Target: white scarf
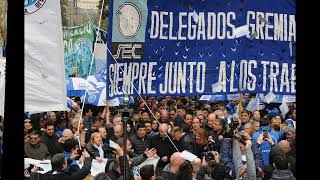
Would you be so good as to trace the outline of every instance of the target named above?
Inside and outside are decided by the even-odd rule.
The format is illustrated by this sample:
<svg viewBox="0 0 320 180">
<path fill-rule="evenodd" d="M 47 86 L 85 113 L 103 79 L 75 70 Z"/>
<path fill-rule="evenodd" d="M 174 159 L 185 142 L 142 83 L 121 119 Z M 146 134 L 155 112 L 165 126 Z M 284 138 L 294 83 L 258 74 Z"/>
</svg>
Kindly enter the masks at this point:
<svg viewBox="0 0 320 180">
<path fill-rule="evenodd" d="M 95 144 L 93 144 L 94 147 L 98 149 L 100 157 L 103 158 L 104 158 L 104 152 L 102 148 L 102 144 L 99 146 L 98 146 Z"/>
</svg>

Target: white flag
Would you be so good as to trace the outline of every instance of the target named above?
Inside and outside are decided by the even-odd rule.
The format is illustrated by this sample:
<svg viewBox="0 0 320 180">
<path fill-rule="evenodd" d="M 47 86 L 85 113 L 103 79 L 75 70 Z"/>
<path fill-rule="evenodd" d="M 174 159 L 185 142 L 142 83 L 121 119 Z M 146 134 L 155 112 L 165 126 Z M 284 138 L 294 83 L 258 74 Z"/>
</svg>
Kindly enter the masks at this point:
<svg viewBox="0 0 320 180">
<path fill-rule="evenodd" d="M 66 95 L 65 78 L 64 57 L 62 27 L 60 4 L 59 0 L 35 0 L 31 1 L 25 1 L 25 112 L 44 111 L 62 111 L 67 110 Z"/>
</svg>

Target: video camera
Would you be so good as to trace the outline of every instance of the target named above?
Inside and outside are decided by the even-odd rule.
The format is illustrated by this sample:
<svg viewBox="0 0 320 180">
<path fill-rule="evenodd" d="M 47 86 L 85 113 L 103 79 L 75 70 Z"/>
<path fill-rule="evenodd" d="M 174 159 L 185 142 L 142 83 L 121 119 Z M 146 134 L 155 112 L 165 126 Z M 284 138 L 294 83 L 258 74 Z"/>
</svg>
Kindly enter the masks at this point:
<svg viewBox="0 0 320 180">
<path fill-rule="evenodd" d="M 239 131 L 238 132 L 239 121 L 232 121 L 230 125 L 231 126 L 227 128 L 223 136 L 226 138 L 234 138 L 240 142 L 240 143 L 245 144 L 246 144 L 245 139 Z"/>
</svg>

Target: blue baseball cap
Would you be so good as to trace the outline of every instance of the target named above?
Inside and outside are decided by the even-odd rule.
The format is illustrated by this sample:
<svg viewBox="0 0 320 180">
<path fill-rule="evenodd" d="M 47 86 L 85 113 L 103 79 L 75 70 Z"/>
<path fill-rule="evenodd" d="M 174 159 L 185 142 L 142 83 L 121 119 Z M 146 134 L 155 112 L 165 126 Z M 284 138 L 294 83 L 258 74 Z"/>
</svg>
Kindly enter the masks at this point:
<svg viewBox="0 0 320 180">
<path fill-rule="evenodd" d="M 294 123 L 292 119 L 287 119 L 286 121 L 285 119 L 285 125 L 286 123 L 288 127 L 289 126 L 294 127 Z"/>
</svg>

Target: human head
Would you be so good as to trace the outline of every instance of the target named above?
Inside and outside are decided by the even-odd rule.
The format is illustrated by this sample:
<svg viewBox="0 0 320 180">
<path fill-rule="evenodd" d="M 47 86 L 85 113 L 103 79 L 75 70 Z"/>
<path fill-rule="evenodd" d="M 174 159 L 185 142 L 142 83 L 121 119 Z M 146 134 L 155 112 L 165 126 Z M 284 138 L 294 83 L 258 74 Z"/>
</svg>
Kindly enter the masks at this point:
<svg viewBox="0 0 320 180">
<path fill-rule="evenodd" d="M 290 167 L 288 165 L 289 163 L 289 162 L 286 156 L 282 154 L 278 154 L 280 155 L 276 155 L 273 160 L 273 167 L 277 170 L 286 170 Z"/>
<path fill-rule="evenodd" d="M 177 110 L 173 107 L 172 106 L 169 110 L 170 118 L 173 119 L 171 120 L 176 119 L 177 115 L 177 111 L 176 113 Z"/>
<path fill-rule="evenodd" d="M 24 134 L 30 133 L 29 132 L 32 128 L 31 120 L 27 119 L 24 121 Z"/>
<path fill-rule="evenodd" d="M 167 110 L 163 109 L 161 111 L 161 118 L 162 122 L 168 122 L 169 120 L 169 114 Z"/>
<path fill-rule="evenodd" d="M 146 132 L 149 133 L 151 133 L 152 130 L 151 123 L 150 121 L 146 121 L 144 124 L 145 128 L 146 128 Z"/>
<path fill-rule="evenodd" d="M 249 122 L 247 122 L 244 126 L 244 131 L 248 133 L 251 137 L 255 131 L 253 124 L 252 124 Z"/>
<path fill-rule="evenodd" d="M 176 111 L 178 116 L 183 117 L 181 118 L 185 117 L 186 113 L 186 110 L 184 106 L 182 105 L 178 106 L 177 107 L 177 111 Z"/>
<path fill-rule="evenodd" d="M 260 121 L 254 121 L 253 124 L 254 128 L 254 132 L 258 131 L 260 127 Z"/>
<path fill-rule="evenodd" d="M 195 139 L 196 137 L 196 142 L 199 142 L 199 144 L 204 145 L 206 145 L 208 142 L 208 134 L 204 128 L 200 128 L 196 131 L 196 135 Z"/>
<path fill-rule="evenodd" d="M 295 140 L 296 131 L 295 128 L 291 127 L 287 126 L 289 127 L 286 127 L 285 131 L 286 133 L 286 137 L 287 141 L 292 142 L 294 140 Z"/>
<path fill-rule="evenodd" d="M 279 127 L 281 123 L 281 117 L 278 115 L 274 116 L 271 120 L 271 125 L 274 126 L 272 125 L 277 124 Z"/>
<path fill-rule="evenodd" d="M 105 127 L 103 126 L 102 126 L 98 128 L 98 131 L 101 135 L 102 139 L 104 139 L 104 141 L 107 137 L 107 132 Z"/>
<path fill-rule="evenodd" d="M 120 125 L 122 126 L 122 119 L 121 115 L 116 115 L 115 117 L 114 115 L 113 122 L 113 126 Z"/>
<path fill-rule="evenodd" d="M 155 177 L 154 169 L 154 165 L 152 165 L 148 164 L 150 165 L 145 165 L 140 168 L 140 175 L 142 179 L 143 180 L 153 180 L 157 179 Z"/>
<path fill-rule="evenodd" d="M 84 105 L 83 110 L 83 116 L 87 118 L 92 118 L 93 114 L 92 109 L 89 105 Z"/>
<path fill-rule="evenodd" d="M 148 112 L 149 111 L 142 111 L 141 116 L 141 118 L 143 122 L 148 121 L 150 120 L 150 116 Z"/>
<path fill-rule="evenodd" d="M 192 122 L 193 116 L 191 113 L 187 113 L 184 119 L 184 121 L 187 125 L 191 127 L 192 126 Z"/>
<path fill-rule="evenodd" d="M 74 117 L 71 121 L 71 125 L 74 130 L 78 129 L 79 121 L 79 117 Z M 79 129 L 82 130 L 83 130 L 84 126 L 83 125 L 83 120 L 81 118 L 80 122 L 80 126 Z"/>
<path fill-rule="evenodd" d="M 193 179 L 192 172 L 193 172 L 193 168 L 190 162 L 191 161 L 186 161 L 182 162 L 179 166 L 179 172 L 177 176 L 177 179 L 189 180 Z"/>
<path fill-rule="evenodd" d="M 141 138 L 145 138 L 146 134 L 146 128 L 144 124 L 141 123 L 137 125 L 137 136 L 139 136 Z"/>
<path fill-rule="evenodd" d="M 167 123 L 161 123 L 160 127 L 159 128 L 159 134 L 161 138 L 167 138 L 167 134 L 169 127 Z"/>
<path fill-rule="evenodd" d="M 130 133 L 132 132 L 132 123 L 126 123 L 127 132 Z"/>
<path fill-rule="evenodd" d="M 116 138 L 117 139 L 121 137 L 122 137 L 123 133 L 123 129 L 122 125 L 117 124 L 117 125 L 114 126 L 114 134 Z"/>
<path fill-rule="evenodd" d="M 253 120 L 255 121 L 259 121 L 261 117 L 260 114 L 261 113 L 257 110 L 253 112 Z"/>
<path fill-rule="evenodd" d="M 24 137 L 24 144 L 29 144 L 30 142 L 30 135 L 28 134 L 27 133 Z"/>
<path fill-rule="evenodd" d="M 133 112 L 132 117 L 131 115 L 131 120 L 134 122 L 139 122 L 141 117 L 139 113 L 137 112 Z"/>
<path fill-rule="evenodd" d="M 56 154 L 52 157 L 51 162 L 52 168 L 53 170 L 62 171 L 62 172 L 67 170 L 68 164 L 67 165 L 67 160 L 64 155 L 63 153 L 60 153 Z"/>
<path fill-rule="evenodd" d="M 205 120 L 205 118 L 203 114 L 199 114 L 198 116 L 197 114 L 197 117 L 200 121 L 201 124 L 203 124 Z"/>
<path fill-rule="evenodd" d="M 182 137 L 184 134 L 183 130 L 179 127 L 177 126 L 173 128 L 172 131 L 172 135 L 174 140 L 179 141 L 180 141 Z"/>
<path fill-rule="evenodd" d="M 94 180 L 112 180 L 108 175 L 107 173 L 103 172 L 102 172 L 98 174 L 94 177 Z"/>
<path fill-rule="evenodd" d="M 211 113 L 210 115 L 209 113 L 208 120 L 208 126 L 211 128 L 213 128 L 214 121 L 216 121 L 217 117 L 216 113 Z"/>
<path fill-rule="evenodd" d="M 181 164 L 186 160 L 181 157 L 181 153 L 179 152 L 175 152 L 175 154 L 174 152 L 170 158 L 170 164 L 171 172 L 172 170 L 174 174 L 177 174 L 179 172 L 179 168 L 180 164 Z"/>
<path fill-rule="evenodd" d="M 54 122 L 49 120 L 45 123 L 45 131 L 48 136 L 53 136 L 55 133 L 55 129 Z"/>
<path fill-rule="evenodd" d="M 47 119 L 52 121 L 56 121 L 56 113 L 54 112 L 48 112 L 47 115 Z"/>
<path fill-rule="evenodd" d="M 29 142 L 31 145 L 35 145 L 40 143 L 40 139 L 39 134 L 37 131 L 32 131 L 30 134 L 30 138 Z"/>
<path fill-rule="evenodd" d="M 102 138 L 100 133 L 98 132 L 96 132 L 92 134 L 90 139 L 90 143 L 93 144 L 100 146 L 103 142 L 102 143 Z"/>
<path fill-rule="evenodd" d="M 70 153 L 75 150 L 78 149 L 78 141 L 74 139 L 70 139 L 66 140 L 63 144 L 63 146 L 65 151 Z"/>
<path fill-rule="evenodd" d="M 153 120 L 151 126 L 153 131 L 157 131 L 157 130 L 159 126 L 158 122 L 156 121 L 158 120 Z"/>
<path fill-rule="evenodd" d="M 224 115 L 223 110 L 222 112 L 219 108 L 218 110 L 216 110 L 212 113 L 216 115 L 216 118 L 225 118 L 223 117 Z"/>
<path fill-rule="evenodd" d="M 192 121 L 192 129 L 195 131 L 199 129 L 201 125 L 200 120 L 196 117 L 194 117 Z"/>
<path fill-rule="evenodd" d="M 286 154 L 289 152 L 290 152 L 291 149 L 290 144 L 287 140 L 282 140 L 277 144 L 282 151 Z"/>
<path fill-rule="evenodd" d="M 241 117 L 240 117 L 242 122 L 245 123 L 249 121 L 250 119 L 250 113 L 247 111 L 245 110 L 241 112 Z"/>
<path fill-rule="evenodd" d="M 157 120 L 159 120 L 161 118 L 161 114 L 159 110 L 155 110 L 157 111 L 154 111 L 154 115 Z"/>
<path fill-rule="evenodd" d="M 62 133 L 62 138 L 63 136 L 65 140 L 69 139 L 73 139 L 74 135 L 72 131 L 69 129 L 65 129 Z"/>
<path fill-rule="evenodd" d="M 193 160 L 192 163 L 193 173 L 197 174 L 199 172 L 201 165 L 201 159 L 199 158 L 197 158 Z"/>
<path fill-rule="evenodd" d="M 126 148 L 127 152 L 132 152 L 133 151 L 131 142 L 128 138 L 127 141 Z M 122 137 L 118 139 L 117 140 L 116 142 L 123 150 L 124 146 L 123 142 L 124 144 L 123 139 Z"/>
<path fill-rule="evenodd" d="M 215 132 L 219 134 L 222 130 L 223 128 L 223 120 L 218 118 L 214 120 L 213 123 L 212 128 Z"/>
</svg>

